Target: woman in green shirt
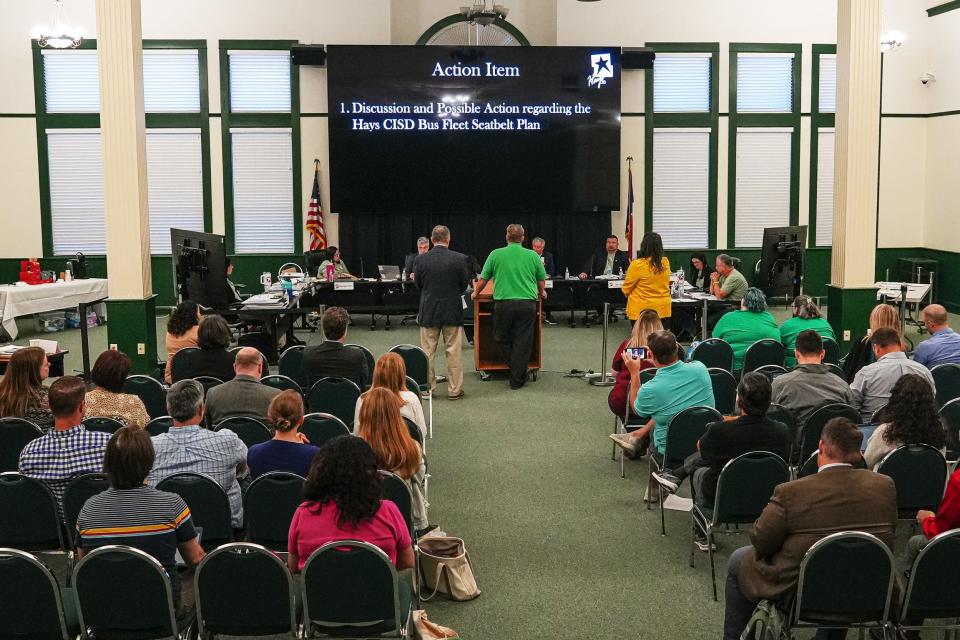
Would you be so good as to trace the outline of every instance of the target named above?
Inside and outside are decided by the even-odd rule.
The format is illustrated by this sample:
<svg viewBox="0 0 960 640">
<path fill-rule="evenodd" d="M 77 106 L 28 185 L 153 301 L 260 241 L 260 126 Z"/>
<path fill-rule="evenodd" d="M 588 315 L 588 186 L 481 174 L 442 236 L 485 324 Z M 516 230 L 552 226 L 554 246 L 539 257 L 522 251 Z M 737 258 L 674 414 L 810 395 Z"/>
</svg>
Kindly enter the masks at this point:
<svg viewBox="0 0 960 640">
<path fill-rule="evenodd" d="M 326 278 L 326 270 L 328 265 L 334 264 L 334 279 L 357 279 L 349 271 L 346 265 L 342 260 L 338 248 L 334 246 L 331 246 L 326 249 L 326 259 L 319 265 L 318 272 L 318 276 L 321 280 Z"/>
<path fill-rule="evenodd" d="M 724 340 L 732 347 L 734 354 L 734 370 L 742 369 L 744 355 L 747 350 L 754 342 L 764 339 L 780 340 L 780 332 L 775 320 L 767 310 L 767 305 L 764 293 L 759 288 L 751 287 L 747 291 L 742 301 L 740 310 L 728 313 L 722 316 L 713 329 L 712 336 Z"/>
<path fill-rule="evenodd" d="M 792 304 L 792 317 L 784 322 L 780 328 L 780 341 L 784 345 L 786 353 L 786 367 L 796 366 L 795 347 L 797 336 L 804 330 L 813 330 L 823 338 L 836 339 L 834 331 L 828 322 L 823 318 L 820 310 L 811 298 L 805 295 L 800 295 L 795 298 Z"/>
</svg>

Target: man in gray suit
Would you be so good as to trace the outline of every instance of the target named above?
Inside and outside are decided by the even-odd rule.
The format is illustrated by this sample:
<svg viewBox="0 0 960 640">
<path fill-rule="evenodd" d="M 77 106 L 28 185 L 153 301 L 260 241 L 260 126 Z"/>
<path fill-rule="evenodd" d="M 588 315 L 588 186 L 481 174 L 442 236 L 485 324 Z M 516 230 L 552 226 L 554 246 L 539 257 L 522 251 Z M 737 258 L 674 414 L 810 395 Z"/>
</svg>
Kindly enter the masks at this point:
<svg viewBox="0 0 960 640">
<path fill-rule="evenodd" d="M 211 428 L 226 418 L 240 416 L 249 416 L 264 420 L 270 403 L 280 390 L 259 383 L 262 375 L 263 359 L 260 351 L 252 347 L 244 347 L 237 352 L 234 363 L 235 377 L 230 381 L 214 387 L 207 392 L 206 401 L 206 415 L 207 423 Z"/>
<path fill-rule="evenodd" d="M 446 226 L 438 225 L 433 228 L 431 236 L 433 249 L 416 257 L 413 264 L 414 280 L 421 293 L 418 320 L 420 331 L 421 345 L 427 356 L 430 364 L 429 377 L 433 388 L 436 384 L 434 373 L 434 357 L 442 334 L 448 369 L 448 399 L 455 400 L 462 398 L 464 394 L 462 389 L 463 375 L 461 348 L 463 333 L 463 322 L 464 294 L 469 283 L 466 255 L 449 250 L 450 232 Z"/>
</svg>

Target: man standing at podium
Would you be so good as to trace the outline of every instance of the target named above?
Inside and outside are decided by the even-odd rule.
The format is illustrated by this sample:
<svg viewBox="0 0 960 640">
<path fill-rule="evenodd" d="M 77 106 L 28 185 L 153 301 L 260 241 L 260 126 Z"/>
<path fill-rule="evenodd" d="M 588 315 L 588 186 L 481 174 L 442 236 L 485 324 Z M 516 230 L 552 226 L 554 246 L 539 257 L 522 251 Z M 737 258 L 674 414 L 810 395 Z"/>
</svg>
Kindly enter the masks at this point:
<svg viewBox="0 0 960 640">
<path fill-rule="evenodd" d="M 546 297 L 545 285 L 546 272 L 538 254 L 522 246 L 525 232 L 521 224 L 510 224 L 506 231 L 507 246 L 492 251 L 485 262 L 482 272 L 471 296 L 475 300 L 488 281 L 494 280 L 494 337 L 503 358 L 510 368 L 510 389 L 519 389 L 526 383 L 537 318 L 537 300 Z"/>
</svg>

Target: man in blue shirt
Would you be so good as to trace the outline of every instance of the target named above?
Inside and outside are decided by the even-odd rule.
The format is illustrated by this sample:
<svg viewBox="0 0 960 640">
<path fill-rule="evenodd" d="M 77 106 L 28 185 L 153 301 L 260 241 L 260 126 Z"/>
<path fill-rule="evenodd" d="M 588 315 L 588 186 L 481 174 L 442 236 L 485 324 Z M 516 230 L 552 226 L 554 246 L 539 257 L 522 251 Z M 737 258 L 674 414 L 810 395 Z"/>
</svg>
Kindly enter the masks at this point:
<svg viewBox="0 0 960 640">
<path fill-rule="evenodd" d="M 617 444 L 632 452 L 637 451 L 643 438 L 649 435 L 657 453 L 662 456 L 665 449 L 667 429 L 671 420 L 684 409 L 695 406 L 715 407 L 715 402 L 710 377 L 706 367 L 698 361 L 683 362 L 678 359 L 678 347 L 675 336 L 668 331 L 657 331 L 649 336 L 647 346 L 651 353 L 657 372 L 653 379 L 640 386 L 639 377 L 641 361 L 632 357 L 626 350 L 623 355 L 624 363 L 631 375 L 630 396 L 636 415 L 650 418 L 646 425 L 628 434 L 614 434 L 610 436 Z"/>
<path fill-rule="evenodd" d="M 960 334 L 958 334 L 948 326 L 948 315 L 946 310 L 941 304 L 930 304 L 922 312 L 922 321 L 932 336 L 918 345 L 913 356 L 914 360 L 930 369 L 937 365 L 947 363 L 960 363 Z"/>
</svg>

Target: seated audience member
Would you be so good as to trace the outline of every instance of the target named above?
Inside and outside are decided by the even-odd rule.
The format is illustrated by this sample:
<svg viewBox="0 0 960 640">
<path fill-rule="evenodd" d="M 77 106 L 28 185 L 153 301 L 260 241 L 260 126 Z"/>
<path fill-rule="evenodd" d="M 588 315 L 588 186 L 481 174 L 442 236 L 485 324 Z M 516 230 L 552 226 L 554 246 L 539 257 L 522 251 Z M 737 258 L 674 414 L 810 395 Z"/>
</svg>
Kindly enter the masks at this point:
<svg viewBox="0 0 960 640">
<path fill-rule="evenodd" d="M 744 356 L 748 348 L 757 341 L 764 339 L 780 340 L 780 332 L 775 320 L 767 310 L 766 298 L 761 289 L 750 287 L 741 301 L 741 309 L 722 316 L 713 329 L 712 336 L 723 340 L 729 343 L 734 353 L 734 370 L 742 369 Z"/>
<path fill-rule="evenodd" d="M 622 356 L 624 364 L 630 373 L 630 393 L 631 405 L 638 416 L 649 417 L 648 422 L 641 428 L 627 434 L 611 434 L 610 438 L 627 451 L 633 453 L 638 451 L 644 438 L 650 437 L 658 455 L 662 457 L 666 440 L 667 429 L 671 420 L 682 410 L 694 406 L 714 407 L 715 403 L 710 377 L 704 364 L 698 361 L 684 362 L 679 360 L 677 343 L 673 334 L 667 331 L 658 331 L 649 335 L 647 341 L 657 372 L 653 379 L 640 386 L 638 377 L 643 363 L 625 351 Z"/>
<path fill-rule="evenodd" d="M 271 401 L 280 391 L 260 383 L 263 370 L 263 355 L 254 347 L 245 347 L 236 352 L 233 367 L 235 374 L 232 380 L 211 388 L 207 393 L 205 404 L 206 408 L 206 422 L 211 428 L 229 417 L 246 416 L 264 419 Z"/>
<path fill-rule="evenodd" d="M 242 476 L 248 473 L 246 466 L 247 448 L 237 435 L 230 430 L 212 431 L 202 427 L 204 415 L 203 387 L 195 380 L 184 380 L 173 384 L 167 394 L 167 410 L 173 421 L 173 427 L 166 433 L 152 437 L 155 450 L 155 461 L 146 483 L 154 487 L 165 478 L 175 474 L 189 472 L 206 474 L 213 478 L 227 493 L 232 513 L 232 526 L 238 530 L 243 524 L 243 509 L 238 475 Z"/>
<path fill-rule="evenodd" d="M 794 446 L 798 456 L 804 427 L 807 420 L 819 407 L 829 403 L 853 404 L 853 395 L 847 383 L 838 376 L 832 373 L 827 365 L 822 364 L 825 353 L 821 336 L 814 330 L 808 329 L 799 333 L 794 340 L 794 355 L 797 365 L 792 371 L 777 377 L 772 384 L 772 401 L 786 408 L 795 417 L 796 427 Z"/>
<path fill-rule="evenodd" d="M 395 394 L 388 389 L 381 387 L 368 391 L 358 417 L 357 435 L 368 442 L 376 455 L 380 468 L 394 473 L 406 483 L 411 492 L 414 526 L 416 530 L 422 530 L 428 527 L 427 504 L 423 494 L 423 489 L 425 478 L 425 466 L 421 447 L 413 438 L 399 411 L 400 401 Z"/>
<path fill-rule="evenodd" d="M 131 367 L 131 360 L 125 353 L 115 350 L 109 350 L 102 353 L 97 359 L 91 372 L 91 379 L 96 388 L 86 393 L 84 418 L 103 417 L 115 419 L 128 426 L 142 429 L 149 422 L 150 418 L 142 401 L 138 396 L 123 393 L 123 387 Z"/>
<path fill-rule="evenodd" d="M 420 398 L 418 394 L 408 390 L 406 386 L 406 372 L 404 360 L 397 353 L 387 352 L 378 359 L 374 368 L 371 388 L 385 388 L 395 395 L 401 404 L 400 409 L 400 414 L 415 423 L 419 428 L 422 434 L 426 434 L 426 423 Z M 359 419 L 364 398 L 369 391 L 359 398 L 356 405 L 354 424 L 355 431 L 359 423 Z"/>
<path fill-rule="evenodd" d="M 675 492 L 685 477 L 692 476 L 691 485 L 693 498 L 699 504 L 711 507 L 714 503 L 718 481 L 723 467 L 730 461 L 743 454 L 754 451 L 763 451 L 775 453 L 786 460 L 790 450 L 790 434 L 786 425 L 769 419 L 766 414 L 771 402 L 771 383 L 765 375 L 755 372 L 744 374 L 737 388 L 737 404 L 741 415 L 710 424 L 698 443 L 698 450 L 686 459 L 683 466 L 675 471 L 666 470 L 652 475 L 668 492 Z M 707 551 L 706 539 L 696 540 L 702 551 Z"/>
<path fill-rule="evenodd" d="M 180 578 L 175 558 L 176 550 L 189 565 L 196 565 L 205 555 L 198 539 L 188 506 L 178 494 L 160 491 L 144 483 L 153 464 L 155 453 L 151 438 L 146 431 L 127 426 L 118 430 L 108 441 L 102 467 L 109 480 L 110 488 L 88 499 L 81 510 L 77 522 L 80 544 L 77 554 L 80 558 L 85 553 L 106 545 L 125 545 L 145 552 L 161 563 L 170 578 L 175 607 L 190 610 L 193 606 L 192 601 L 181 597 Z"/>
<path fill-rule="evenodd" d="M 418 237 L 416 245 L 416 252 L 405 255 L 404 268 L 408 278 L 413 278 L 415 273 L 414 263 L 417 256 L 427 253 L 430 249 L 430 240 L 425 237 Z"/>
<path fill-rule="evenodd" d="M 345 348 L 344 344 L 350 319 L 346 310 L 340 307 L 327 307 L 322 318 L 322 329 L 325 339 L 322 344 L 305 347 L 303 355 L 303 370 L 310 386 L 324 377 L 337 377 L 349 379 L 355 383 L 362 389 L 369 374 L 365 358 L 359 349 Z"/>
<path fill-rule="evenodd" d="M 267 420 L 275 432 L 272 440 L 254 445 L 248 451 L 247 460 L 252 478 L 274 471 L 283 471 L 297 474 L 306 477 L 313 459 L 319 448 L 310 444 L 306 436 L 299 431 L 304 419 L 304 406 L 302 396 L 294 390 L 287 390 L 276 395 L 270 403 L 267 412 Z"/>
<path fill-rule="evenodd" d="M 919 343 L 913 355 L 914 360 L 931 369 L 939 364 L 950 363 L 960 363 L 960 336 L 948 324 L 948 315 L 946 309 L 940 304 L 930 304 L 922 310 L 922 319 L 926 328 L 931 334 L 930 338 Z"/>
<path fill-rule="evenodd" d="M 813 330 L 823 338 L 835 339 L 835 335 L 831 326 L 823 317 L 818 307 L 809 296 L 801 295 L 794 299 L 792 305 L 792 317 L 784 322 L 780 327 L 780 340 L 786 351 L 785 365 L 788 369 L 798 364 L 794 354 L 794 348 L 798 335 L 804 330 Z"/>
<path fill-rule="evenodd" d="M 864 422 L 869 422 L 875 412 L 886 405 L 893 387 L 902 376 L 911 373 L 918 374 L 929 383 L 932 390 L 936 387 L 930 371 L 926 367 L 907 358 L 904 352 L 899 332 L 889 328 L 881 328 L 871 333 L 870 342 L 877 361 L 862 368 L 856 375 L 850 386 L 854 399 L 852 405 L 860 410 Z"/>
<path fill-rule="evenodd" d="M 617 236 L 609 235 L 605 242 L 605 247 L 594 252 L 585 264 L 583 270 L 579 275 L 580 279 L 594 278 L 615 275 L 626 272 L 629 267 L 630 257 L 626 251 L 619 250 L 619 240 Z"/>
<path fill-rule="evenodd" d="M 328 542 L 343 540 L 357 540 L 371 543 L 383 550 L 399 570 L 413 568 L 414 555 L 410 533 L 400 511 L 392 501 L 382 499 L 382 482 L 378 472 L 378 460 L 372 449 L 363 439 L 351 436 L 338 436 L 321 447 L 312 465 L 304 487 L 304 502 L 296 509 L 290 525 L 288 544 L 288 566 L 293 573 L 300 572 L 312 553 Z M 400 585 L 409 584 L 404 580 L 400 580 Z"/>
<path fill-rule="evenodd" d="M 739 303 L 746 295 L 749 286 L 746 279 L 740 271 L 734 267 L 734 261 L 732 257 L 726 254 L 719 254 L 715 261 L 715 269 L 710 275 L 710 283 L 709 290 L 716 298 L 732 303 Z"/>
<path fill-rule="evenodd" d="M 556 273 L 554 258 L 551 252 L 545 250 L 545 239 L 538 237 L 534 237 L 531 243 L 532 250 L 538 254 L 543 264 L 548 278 L 553 277 Z"/>
<path fill-rule="evenodd" d="M 184 359 L 183 368 L 189 378 L 193 378 L 201 376 L 211 376 L 225 382 L 234 378 L 234 354 L 228 351 L 231 339 L 231 335 L 229 326 L 224 318 L 218 315 L 207 315 L 201 319 L 198 331 L 198 342 L 199 350 L 181 353 L 179 357 Z"/>
<path fill-rule="evenodd" d="M 54 418 L 53 430 L 28 443 L 21 452 L 19 459 L 19 472 L 28 477 L 41 481 L 50 488 L 60 506 L 66 486 L 72 479 L 81 474 L 102 471 L 104 453 L 110 433 L 88 431 L 81 423 L 84 413 L 85 384 L 79 377 L 65 376 L 55 381 L 49 388 L 49 405 Z"/>
<path fill-rule="evenodd" d="M 635 323 L 630 336 L 616 349 L 611 366 L 616 374 L 615 383 L 608 396 L 608 405 L 611 411 L 625 420 L 629 417 L 624 413 L 627 409 L 627 399 L 629 394 L 630 380 L 630 372 L 624 365 L 623 353 L 628 348 L 647 347 L 648 335 L 664 329 L 657 313 L 652 310 L 643 310 Z M 640 371 L 655 367 L 652 358 L 649 354 L 647 358 L 641 361 Z M 634 415 L 631 407 L 630 414 Z"/>
<path fill-rule="evenodd" d="M 950 476 L 947 483 L 946 489 L 936 513 L 928 510 L 920 510 L 916 515 L 916 519 L 924 534 L 911 537 L 908 541 L 905 556 L 904 567 L 908 573 L 920 551 L 928 544 L 931 539 L 944 532 L 960 528 L 960 470 L 955 470 Z"/>
<path fill-rule="evenodd" d="M 711 283 L 711 275 L 714 271 L 709 262 L 705 253 L 700 252 L 691 253 L 689 274 L 686 277 L 687 282 L 696 287 L 703 290 L 709 290 Z"/>
<path fill-rule="evenodd" d="M 758 602 L 763 599 L 783 603 L 794 593 L 802 559 L 812 545 L 827 535 L 842 531 L 859 531 L 872 534 L 893 549 L 898 514 L 894 484 L 890 477 L 853 467 L 859 462 L 862 433 L 852 421 L 835 417 L 824 427 L 818 453 L 818 473 L 779 485 L 750 533 L 751 546 L 741 547 L 730 556 L 725 591 L 724 640 L 739 640 Z M 846 631 L 818 630 L 817 638 L 844 638 Z"/>
<path fill-rule="evenodd" d="M 878 418 L 880 424 L 871 435 L 863 455 L 868 468 L 873 468 L 890 452 L 899 447 L 908 444 L 926 444 L 945 452 L 945 435 L 933 389 L 927 380 L 917 374 L 906 374 L 899 378 L 892 388 L 887 405 L 879 411 Z"/>
<path fill-rule="evenodd" d="M 42 383 L 49 375 L 49 364 L 44 350 L 39 347 L 27 347 L 15 351 L 8 362 L 5 373 L 0 381 L 0 417 L 15 417 L 25 419 L 35 424 L 45 432 L 50 431 L 54 424 L 54 417 L 51 412 L 48 400 L 48 389 Z"/>
<path fill-rule="evenodd" d="M 167 358 L 165 370 L 165 381 L 169 384 L 173 382 L 171 365 L 174 355 L 183 348 L 198 346 L 198 331 L 200 320 L 200 309 L 195 302 L 187 300 L 180 303 L 172 310 L 168 319 L 166 333 L 166 342 Z"/>
<path fill-rule="evenodd" d="M 327 266 L 332 264 L 334 266 L 333 279 L 345 279 L 356 280 L 357 278 L 350 273 L 346 265 L 342 260 L 338 248 L 334 246 L 329 246 L 326 250 L 326 257 L 320 264 L 318 270 L 318 277 L 325 280 Z"/>
<path fill-rule="evenodd" d="M 894 330 L 899 334 L 901 330 L 901 324 L 899 314 L 894 306 L 883 303 L 875 306 L 870 313 L 867 334 L 855 340 L 842 364 L 847 381 L 852 383 L 857 372 L 866 365 L 873 363 L 876 359 L 869 340 L 871 334 L 879 328 L 889 328 Z"/>
</svg>

